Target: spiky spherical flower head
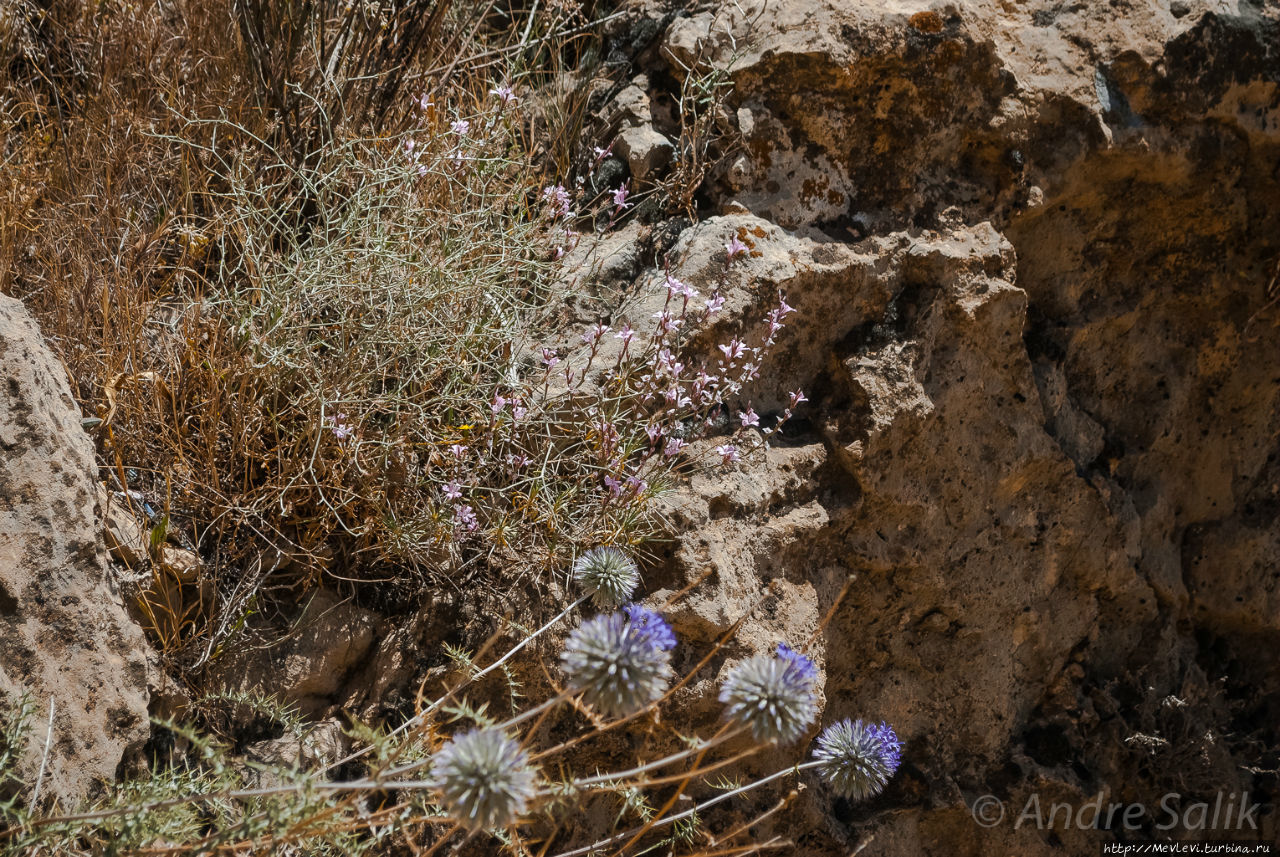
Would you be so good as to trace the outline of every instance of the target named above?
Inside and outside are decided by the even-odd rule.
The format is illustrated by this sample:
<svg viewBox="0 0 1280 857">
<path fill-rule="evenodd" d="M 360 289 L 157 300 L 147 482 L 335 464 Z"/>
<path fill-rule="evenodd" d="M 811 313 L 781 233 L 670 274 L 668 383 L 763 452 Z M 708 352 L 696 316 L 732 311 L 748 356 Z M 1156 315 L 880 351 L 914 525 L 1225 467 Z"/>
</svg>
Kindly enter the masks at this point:
<svg viewBox="0 0 1280 857">
<path fill-rule="evenodd" d="M 901 753 L 901 743 L 892 728 L 886 724 L 866 724 L 861 720 L 852 721 L 845 719 L 829 727 L 819 736 L 814 756 L 820 762 L 819 771 L 836 792 L 847 798 L 860 800 L 875 796 L 882 791 L 899 766 Z"/>
<path fill-rule="evenodd" d="M 453 739 L 437 752 L 431 768 L 431 778 L 449 815 L 465 827 L 476 830 L 504 827 L 520 816 L 536 793 L 537 775 L 529 763 L 528 756 L 516 741 L 496 727 L 472 730 Z"/>
<path fill-rule="evenodd" d="M 595 605 L 607 609 L 615 609 L 630 599 L 641 581 L 637 564 L 623 551 L 611 546 L 593 548 L 577 558 L 573 566 L 573 576 L 591 596 Z"/>
<path fill-rule="evenodd" d="M 756 655 L 735 667 L 722 685 L 719 700 L 727 704 L 726 715 L 732 721 L 748 726 L 757 741 L 787 743 L 799 737 L 814 721 L 818 710 L 816 698 L 817 669 L 807 657 L 791 649 L 784 644 L 779 644 L 775 655 Z"/>
<path fill-rule="evenodd" d="M 570 634 L 561 660 L 572 691 L 582 694 L 585 701 L 608 716 L 627 716 L 659 699 L 665 691 L 674 673 L 670 665 L 670 649 L 674 646 L 675 638 L 666 622 L 657 614 L 642 608 L 629 608 L 627 612 L 601 615 L 588 621 Z"/>
</svg>

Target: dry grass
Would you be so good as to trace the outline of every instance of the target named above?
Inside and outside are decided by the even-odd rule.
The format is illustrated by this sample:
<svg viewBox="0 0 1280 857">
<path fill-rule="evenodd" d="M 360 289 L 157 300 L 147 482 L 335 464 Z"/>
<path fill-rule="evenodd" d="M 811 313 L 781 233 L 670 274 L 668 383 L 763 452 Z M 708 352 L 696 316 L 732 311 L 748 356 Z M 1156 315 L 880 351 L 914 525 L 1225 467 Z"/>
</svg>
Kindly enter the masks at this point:
<svg viewBox="0 0 1280 857">
<path fill-rule="evenodd" d="M 496 390 L 515 390 L 517 340 L 534 322 L 548 276 L 538 202 L 542 179 L 534 140 L 565 134 L 503 108 L 489 87 L 561 52 L 555 45 L 580 40 L 581 11 L 553 4 L 533 17 L 502 15 L 495 6 L 413 2 L 358 6 L 242 2 L 38 3 L 24 0 L 0 17 L 0 42 L 15 58 L 1 71 L 0 290 L 25 300 L 60 354 L 99 448 L 103 481 L 149 507 L 152 541 L 186 543 L 205 560 L 202 580 L 181 586 L 155 573 L 152 634 L 176 666 L 190 671 L 214 654 L 268 585 L 296 590 L 329 578 L 384 580 L 417 573 L 459 581 L 501 565 L 508 576 L 553 565 L 601 527 L 579 521 L 591 498 L 543 479 L 525 486 L 521 515 L 482 512 L 510 486 L 499 462 L 475 461 L 473 504 L 492 539 L 456 539 L 450 509 L 440 501 L 442 450 L 481 435 Z M 449 128 L 459 118 L 473 123 L 463 136 Z"/>
</svg>

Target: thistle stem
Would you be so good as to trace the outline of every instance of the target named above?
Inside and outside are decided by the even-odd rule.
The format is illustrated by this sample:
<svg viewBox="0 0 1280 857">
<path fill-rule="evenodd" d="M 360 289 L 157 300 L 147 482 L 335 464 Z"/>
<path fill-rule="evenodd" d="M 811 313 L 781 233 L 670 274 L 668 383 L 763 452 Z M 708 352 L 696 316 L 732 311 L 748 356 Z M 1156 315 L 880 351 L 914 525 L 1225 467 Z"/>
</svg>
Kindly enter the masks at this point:
<svg viewBox="0 0 1280 857">
<path fill-rule="evenodd" d="M 666 817 L 647 825 L 647 829 L 653 830 L 670 825 L 694 815 L 710 807 L 791 774 L 797 774 L 805 770 L 818 767 L 822 763 L 818 761 L 811 761 L 778 771 L 770 775 L 705 801 L 688 810 Z M 594 852 L 602 847 L 635 835 L 644 828 L 637 828 L 603 839 L 584 847 L 560 853 L 554 857 L 576 857 Z"/>
<path fill-rule="evenodd" d="M 744 729 L 740 728 L 715 736 L 707 742 L 700 742 L 687 749 L 625 771 L 603 774 L 572 781 L 569 785 L 574 788 L 583 788 L 599 784 L 613 782 L 640 775 L 710 749 L 743 733 Z"/>
<path fill-rule="evenodd" d="M 420 723 L 463 688 L 479 680 L 501 666 L 531 642 L 563 619 L 588 599 L 585 595 L 577 599 L 541 627 L 523 639 L 502 657 L 474 675 L 469 677 L 438 699 L 431 703 L 428 707 L 400 725 L 389 734 L 388 738 L 394 737 L 415 726 Z M 324 771 L 331 770 L 366 755 L 373 748 L 365 747 L 327 766 Z"/>
</svg>

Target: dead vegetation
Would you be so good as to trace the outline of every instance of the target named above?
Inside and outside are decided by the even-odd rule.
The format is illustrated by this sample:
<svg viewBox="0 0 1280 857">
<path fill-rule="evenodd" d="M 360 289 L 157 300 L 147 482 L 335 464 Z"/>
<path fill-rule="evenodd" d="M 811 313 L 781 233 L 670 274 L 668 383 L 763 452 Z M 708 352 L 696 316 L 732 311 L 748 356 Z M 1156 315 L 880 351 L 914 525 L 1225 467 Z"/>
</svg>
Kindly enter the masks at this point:
<svg viewBox="0 0 1280 857">
<path fill-rule="evenodd" d="M 560 3 L 529 10 L 415 0 L 369 4 L 229 2 L 20 2 L 0 16 L 0 42 L 10 60 L 1 73 L 0 289 L 25 301 L 60 354 L 100 454 L 101 478 L 144 526 L 154 560 L 166 543 L 196 551 L 202 560 L 200 579 L 176 583 L 154 562 L 155 581 L 143 598 L 154 641 L 184 671 L 204 664 L 265 592 L 296 592 L 324 582 L 446 576 L 456 582 L 492 568 L 494 556 L 459 541 L 431 470 L 450 446 L 478 437 L 497 389 L 512 389 L 518 338 L 536 324 L 547 277 L 539 198 L 544 174 L 565 148 L 561 126 L 577 127 L 581 117 L 555 104 L 582 102 L 561 92 L 546 110 L 531 94 L 563 53 L 590 44 L 589 10 Z M 546 478 L 526 487 L 520 519 L 488 521 L 503 534 L 501 562 L 515 576 L 552 566 L 577 539 L 599 540 L 601 523 Z M 491 90 L 514 85 L 531 104 L 518 114 Z"/>
</svg>

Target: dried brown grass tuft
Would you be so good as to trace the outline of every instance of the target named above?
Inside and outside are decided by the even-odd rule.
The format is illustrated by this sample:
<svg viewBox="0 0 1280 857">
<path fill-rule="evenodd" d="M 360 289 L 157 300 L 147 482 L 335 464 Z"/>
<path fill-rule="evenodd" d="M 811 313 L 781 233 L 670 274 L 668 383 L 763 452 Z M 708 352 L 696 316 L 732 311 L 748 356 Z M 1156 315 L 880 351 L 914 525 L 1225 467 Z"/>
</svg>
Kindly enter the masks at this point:
<svg viewBox="0 0 1280 857">
<path fill-rule="evenodd" d="M 482 425 L 494 390 L 511 379 L 516 339 L 531 322 L 547 276 L 535 204 L 541 179 L 529 124 L 494 107 L 488 88 L 536 59 L 558 54 L 556 35 L 581 25 L 581 12 L 556 3 L 531 18 L 496 14 L 493 5 L 411 1 L 378 5 L 205 0 L 81 3 L 22 0 L 0 15 L 0 43 L 14 58 L 0 73 L 0 290 L 25 300 L 62 358 L 99 449 L 103 480 L 112 490 L 137 492 L 154 541 L 175 540 L 196 548 L 204 560 L 200 579 L 179 584 L 158 576 L 142 609 L 154 613 L 151 631 L 176 666 L 193 670 L 216 653 L 268 590 L 297 591 L 327 576 L 381 581 L 421 573 L 460 580 L 502 564 L 511 573 L 547 566 L 595 527 L 577 527 L 572 498 L 518 521 L 497 520 L 501 556 L 456 543 L 428 471 L 444 449 Z M 474 123 L 462 152 L 449 123 L 465 116 Z M 542 484 L 524 492 L 531 509 L 555 491 Z M 413 106 L 423 93 L 434 103 L 424 113 Z M 417 143 L 411 159 L 403 148 L 409 134 Z"/>
</svg>

